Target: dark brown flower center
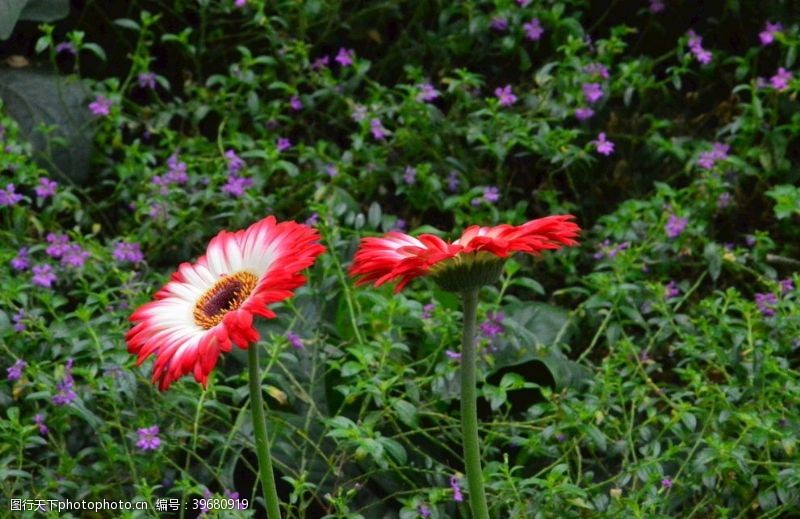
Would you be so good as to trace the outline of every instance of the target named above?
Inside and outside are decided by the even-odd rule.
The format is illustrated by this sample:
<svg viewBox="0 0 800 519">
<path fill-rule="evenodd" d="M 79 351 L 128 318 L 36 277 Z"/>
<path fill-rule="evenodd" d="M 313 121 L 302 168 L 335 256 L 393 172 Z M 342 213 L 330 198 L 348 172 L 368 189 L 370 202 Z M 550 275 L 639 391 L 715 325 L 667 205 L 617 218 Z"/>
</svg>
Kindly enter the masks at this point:
<svg viewBox="0 0 800 519">
<path fill-rule="evenodd" d="M 244 271 L 229 275 L 225 275 L 200 297 L 195 306 L 193 313 L 194 319 L 197 325 L 205 329 L 209 329 L 219 324 L 227 313 L 240 307 L 257 285 L 258 277 L 249 272 Z"/>
</svg>

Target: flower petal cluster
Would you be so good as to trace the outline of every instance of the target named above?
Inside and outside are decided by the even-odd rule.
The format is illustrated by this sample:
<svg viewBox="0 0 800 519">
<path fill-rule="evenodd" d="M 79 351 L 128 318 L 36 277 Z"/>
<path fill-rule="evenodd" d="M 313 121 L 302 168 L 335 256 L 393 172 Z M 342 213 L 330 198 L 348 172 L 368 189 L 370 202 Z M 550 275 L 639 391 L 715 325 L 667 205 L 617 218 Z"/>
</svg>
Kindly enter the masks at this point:
<svg viewBox="0 0 800 519">
<path fill-rule="evenodd" d="M 400 280 L 394 290 L 399 291 L 415 278 L 430 274 L 439 282 L 453 272 L 469 275 L 478 275 L 486 269 L 500 271 L 504 260 L 516 252 L 537 254 L 545 250 L 554 250 L 578 244 L 575 240 L 580 231 L 572 215 L 556 215 L 530 221 L 520 226 L 504 224 L 492 227 L 470 226 L 456 241 L 448 242 L 432 234 L 422 234 L 416 237 L 397 232 L 389 232 L 385 236 L 364 238 L 351 266 L 350 274 L 358 278 L 357 285 L 372 283 L 376 286 L 395 280 Z"/>
<path fill-rule="evenodd" d="M 266 306 L 290 297 L 293 290 L 306 282 L 300 272 L 311 265 L 325 247 L 315 242 L 319 239 L 318 231 L 292 221 L 279 223 L 271 215 L 243 230 L 234 232 L 222 231 L 209 243 L 206 253 L 194 263 L 183 263 L 164 287 L 155 294 L 154 300 L 138 308 L 129 319 L 135 324 L 126 335 L 129 352 L 138 355 L 138 365 L 153 354 L 156 358 L 152 378 L 165 391 L 172 382 L 189 373 L 204 386 L 221 353 L 230 351 L 233 344 L 244 349 L 260 337 L 253 324 L 255 315 L 271 319 L 276 315 Z"/>
</svg>

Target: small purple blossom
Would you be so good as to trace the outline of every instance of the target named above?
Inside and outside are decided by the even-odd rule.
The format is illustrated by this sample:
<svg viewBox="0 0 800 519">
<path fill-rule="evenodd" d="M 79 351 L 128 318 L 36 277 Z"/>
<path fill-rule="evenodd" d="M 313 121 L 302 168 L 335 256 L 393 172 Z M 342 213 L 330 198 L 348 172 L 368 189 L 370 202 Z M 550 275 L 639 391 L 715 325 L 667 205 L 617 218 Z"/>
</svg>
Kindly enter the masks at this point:
<svg viewBox="0 0 800 519">
<path fill-rule="evenodd" d="M 304 224 L 309 226 L 313 226 L 317 224 L 319 221 L 319 214 L 316 212 L 312 212 L 310 216 L 305 220 Z"/>
<path fill-rule="evenodd" d="M 525 7 L 532 1 L 530 0 L 516 0 L 519 6 L 521 7 Z"/>
<path fill-rule="evenodd" d="M 490 340 L 495 338 L 504 333 L 505 329 L 503 322 L 505 317 L 503 313 L 490 311 L 486 316 L 486 320 L 479 325 L 480 332 L 482 336 Z"/>
<path fill-rule="evenodd" d="M 395 222 L 390 231 L 400 232 L 404 232 L 406 230 L 407 224 L 405 220 L 401 218 L 398 218 Z"/>
<path fill-rule="evenodd" d="M 534 17 L 530 22 L 523 24 L 523 30 L 525 34 L 525 39 L 532 41 L 538 41 L 541 37 L 544 32 L 544 30 L 539 19 Z"/>
<path fill-rule="evenodd" d="M 604 93 L 600 84 L 601 83 L 591 82 L 582 84 L 582 90 L 584 95 L 587 102 L 591 104 L 596 102 L 603 97 Z"/>
<path fill-rule="evenodd" d="M 620 251 L 630 248 L 630 243 L 626 241 L 612 246 L 610 240 L 606 239 L 599 247 L 599 249 L 593 256 L 595 260 L 600 260 L 606 257 L 610 259 L 615 257 Z"/>
<path fill-rule="evenodd" d="M 601 132 L 598 136 L 597 140 L 592 142 L 594 143 L 597 152 L 603 155 L 608 156 L 614 152 L 614 143 L 606 138 L 605 132 Z"/>
<path fill-rule="evenodd" d="M 672 280 L 665 286 L 665 299 L 671 299 L 680 296 L 680 290 L 678 286 L 676 281 Z"/>
<path fill-rule="evenodd" d="M 74 390 L 74 381 L 72 375 L 73 359 L 68 359 L 65 367 L 63 380 L 62 378 L 56 385 L 57 394 L 52 397 L 51 402 L 55 405 L 61 406 L 68 405 L 78 397 Z"/>
<path fill-rule="evenodd" d="M 156 425 L 146 428 L 139 428 L 137 431 L 138 439 L 136 443 L 137 448 L 143 451 L 154 450 L 158 449 L 161 443 L 159 436 L 158 438 L 159 431 L 159 427 Z"/>
<path fill-rule="evenodd" d="M 408 185 L 414 185 L 416 182 L 416 178 L 417 172 L 416 168 L 411 166 L 407 166 L 404 170 L 403 177 L 403 181 Z"/>
<path fill-rule="evenodd" d="M 580 121 L 584 121 L 590 118 L 595 114 L 594 110 L 588 107 L 580 107 L 575 110 L 575 117 Z"/>
<path fill-rule="evenodd" d="M 361 104 L 357 104 L 353 107 L 353 111 L 351 117 L 355 122 L 359 122 L 367 118 L 367 107 Z"/>
<path fill-rule="evenodd" d="M 794 290 L 794 286 L 792 278 L 787 278 L 779 281 L 779 287 L 782 294 L 786 294 Z"/>
<path fill-rule="evenodd" d="M 12 182 L 6 185 L 5 190 L 0 190 L 0 207 L 16 205 L 20 201 L 22 200 L 23 196 L 15 192 L 15 186 Z"/>
<path fill-rule="evenodd" d="M 649 0 L 649 10 L 653 13 L 655 14 L 661 12 L 665 10 L 665 5 L 663 1 L 664 0 Z"/>
<path fill-rule="evenodd" d="M 236 198 L 243 196 L 244 192 L 253 185 L 253 181 L 251 178 L 241 177 L 234 175 L 230 175 L 227 180 L 226 184 L 222 186 L 221 190 L 225 193 Z"/>
<path fill-rule="evenodd" d="M 686 227 L 688 223 L 688 219 L 679 217 L 674 214 L 670 214 L 668 221 L 665 226 L 665 231 L 668 238 L 672 239 L 676 238 L 683 232 Z"/>
<path fill-rule="evenodd" d="M 379 140 L 384 140 L 386 136 L 389 132 L 382 124 L 381 120 L 377 118 L 373 118 L 370 122 L 370 129 L 374 139 Z"/>
<path fill-rule="evenodd" d="M 90 256 L 90 253 L 82 248 L 79 244 L 70 244 L 66 245 L 60 260 L 61 265 L 65 267 L 78 268 L 82 267 Z"/>
<path fill-rule="evenodd" d="M 304 349 L 304 345 L 302 340 L 300 336 L 295 333 L 291 331 L 287 331 L 285 336 L 288 341 L 290 345 L 297 349 Z"/>
<path fill-rule="evenodd" d="M 48 264 L 34 265 L 32 271 L 33 274 L 32 279 L 32 283 L 39 286 L 47 288 L 51 288 L 53 283 L 57 278 L 51 265 Z"/>
<path fill-rule="evenodd" d="M 56 189 L 58 185 L 57 182 L 46 177 L 39 177 L 39 185 L 35 187 L 35 191 L 38 197 L 45 199 L 52 196 L 56 193 Z"/>
<path fill-rule="evenodd" d="M 51 257 L 56 259 L 61 257 L 67 249 L 70 241 L 69 237 L 62 234 L 48 233 L 45 240 L 50 244 L 46 249 L 46 253 Z"/>
<path fill-rule="evenodd" d="M 490 28 L 497 31 L 505 31 L 508 27 L 508 21 L 506 17 L 500 16 L 494 16 L 490 22 Z"/>
<path fill-rule="evenodd" d="M 343 67 L 347 67 L 353 64 L 353 60 L 355 56 L 355 52 L 351 49 L 340 48 L 334 60 L 338 63 Z"/>
<path fill-rule="evenodd" d="M 235 0 L 234 5 L 238 8 L 243 8 L 246 6 L 247 2 L 247 0 Z"/>
<path fill-rule="evenodd" d="M 278 152 L 282 152 L 292 147 L 292 144 L 289 138 L 281 137 L 277 139 L 276 147 Z"/>
<path fill-rule="evenodd" d="M 483 199 L 492 204 L 500 200 L 500 195 L 499 188 L 494 186 L 488 186 L 484 188 Z"/>
<path fill-rule="evenodd" d="M 24 309 L 20 309 L 17 313 L 12 316 L 12 320 L 14 324 L 13 327 L 16 332 L 20 333 L 26 330 L 26 324 L 22 321 L 26 318 L 26 313 Z"/>
<path fill-rule="evenodd" d="M 447 188 L 449 192 L 454 193 L 457 191 L 460 185 L 460 180 L 458 176 L 458 171 L 452 170 L 449 174 L 447 178 Z"/>
<path fill-rule="evenodd" d="M 661 484 L 662 488 L 667 489 L 671 489 L 673 485 L 673 481 L 668 477 L 666 477 L 661 480 Z"/>
<path fill-rule="evenodd" d="M 185 162 L 181 161 L 177 152 L 174 152 L 167 160 L 168 171 L 164 177 L 164 181 L 168 184 L 184 184 L 188 182 L 187 166 Z"/>
<path fill-rule="evenodd" d="M 36 414 L 33 419 L 38 428 L 39 434 L 43 436 L 47 435 L 49 431 L 48 427 L 44 424 L 44 416 L 41 414 Z"/>
<path fill-rule="evenodd" d="M 440 92 L 436 90 L 432 84 L 427 82 L 417 85 L 419 91 L 415 99 L 419 102 L 429 102 L 434 100 L 440 96 Z"/>
<path fill-rule="evenodd" d="M 139 243 L 130 242 L 121 241 L 123 242 L 116 243 L 112 254 L 115 260 L 122 262 L 139 263 L 144 260 L 144 256 L 141 250 L 141 247 Z"/>
<path fill-rule="evenodd" d="M 697 163 L 702 169 L 712 169 L 717 161 L 723 160 L 728 157 L 729 145 L 718 142 L 713 143 L 711 151 L 701 153 Z"/>
<path fill-rule="evenodd" d="M 691 29 L 688 33 L 688 45 L 692 53 L 699 63 L 704 64 L 710 63 L 712 59 L 712 52 L 705 50 L 702 46 L 702 37 L 697 34 Z"/>
<path fill-rule="evenodd" d="M 775 35 L 781 32 L 783 28 L 779 22 L 774 24 L 768 21 L 767 21 L 763 31 L 759 33 L 759 38 L 762 46 L 768 46 L 774 42 Z"/>
<path fill-rule="evenodd" d="M 500 106 L 510 106 L 517 102 L 517 98 L 513 93 L 511 84 L 504 87 L 498 87 L 494 92 L 495 96 L 498 98 Z"/>
<path fill-rule="evenodd" d="M 13 269 L 21 271 L 29 268 L 29 264 L 28 247 L 21 247 L 16 255 L 10 262 Z"/>
<path fill-rule="evenodd" d="M 722 209 L 727 208 L 730 204 L 732 200 L 732 195 L 728 192 L 724 192 L 718 196 L 716 203 L 717 209 Z"/>
<path fill-rule="evenodd" d="M 463 502 L 463 495 L 459 483 L 459 479 L 457 475 L 453 475 L 450 479 L 450 486 L 453 492 L 453 500 L 457 502 Z"/>
<path fill-rule="evenodd" d="M 138 75 L 138 84 L 140 88 L 154 90 L 156 87 L 156 74 L 152 72 L 143 72 Z"/>
<path fill-rule="evenodd" d="M 745 238 L 745 242 L 748 247 L 752 247 L 756 244 L 757 240 L 756 236 L 752 235 L 746 235 Z"/>
<path fill-rule="evenodd" d="M 461 353 L 460 352 L 456 352 L 449 349 L 445 351 L 446 356 L 451 360 L 458 361 L 460 361 L 461 357 Z"/>
<path fill-rule="evenodd" d="M 429 507 L 425 504 L 421 504 L 417 507 L 417 511 L 420 516 L 421 517 L 425 518 L 430 517 L 431 513 L 431 511 Z"/>
<path fill-rule="evenodd" d="M 239 157 L 233 149 L 228 149 L 224 154 L 228 169 L 228 175 L 237 175 L 246 165 L 245 161 Z"/>
<path fill-rule="evenodd" d="M 772 293 L 755 293 L 755 302 L 762 315 L 766 317 L 770 317 L 775 315 L 775 311 L 774 306 L 778 304 L 778 299 L 776 295 Z"/>
<path fill-rule="evenodd" d="M 98 116 L 108 116 L 110 113 L 110 109 L 112 104 L 111 100 L 101 95 L 98 95 L 93 102 L 89 104 L 89 108 L 93 115 Z"/>
<path fill-rule="evenodd" d="M 234 505 L 233 509 L 240 510 L 244 510 L 244 504 L 240 500 L 240 493 L 226 489 L 225 490 L 224 494 L 226 498 L 234 501 Z"/>
<path fill-rule="evenodd" d="M 781 91 L 787 89 L 789 85 L 789 81 L 792 80 L 793 76 L 791 72 L 782 67 L 780 67 L 776 73 L 770 79 L 770 85 L 776 90 Z"/>
<path fill-rule="evenodd" d="M 430 319 L 434 310 L 437 304 L 433 303 L 429 303 L 423 306 L 422 314 L 421 312 L 420 317 L 420 318 L 424 320 Z"/>
<path fill-rule="evenodd" d="M 311 65 L 311 70 L 318 71 L 329 66 L 330 62 L 330 58 L 327 54 L 323 56 L 319 57 L 314 60 Z"/>
<path fill-rule="evenodd" d="M 7 380 L 11 381 L 15 381 L 20 379 L 23 371 L 27 365 L 25 361 L 21 359 L 17 359 L 15 363 L 11 367 L 7 368 Z"/>
<path fill-rule="evenodd" d="M 55 48 L 56 53 L 60 53 L 65 52 L 73 55 L 73 56 L 77 54 L 77 50 L 74 45 L 70 42 L 62 42 L 57 44 Z"/>
<path fill-rule="evenodd" d="M 584 67 L 584 72 L 588 74 L 596 75 L 604 79 L 609 79 L 610 75 L 607 67 L 600 63 L 592 63 Z"/>
<path fill-rule="evenodd" d="M 290 98 L 289 105 L 291 109 L 295 111 L 299 111 L 303 109 L 303 104 L 299 97 L 295 95 Z"/>
</svg>

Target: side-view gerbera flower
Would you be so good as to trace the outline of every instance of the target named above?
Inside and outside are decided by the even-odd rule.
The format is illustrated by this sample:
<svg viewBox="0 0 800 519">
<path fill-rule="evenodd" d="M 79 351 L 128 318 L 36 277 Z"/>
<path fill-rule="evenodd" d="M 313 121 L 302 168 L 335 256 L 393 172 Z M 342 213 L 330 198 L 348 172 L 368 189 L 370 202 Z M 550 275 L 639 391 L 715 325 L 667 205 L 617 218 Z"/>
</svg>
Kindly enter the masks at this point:
<svg viewBox="0 0 800 519">
<path fill-rule="evenodd" d="M 221 353 L 229 351 L 233 344 L 245 349 L 260 337 L 253 325 L 253 316 L 276 317 L 267 305 L 290 297 L 293 290 L 306 282 L 300 272 L 311 265 L 324 248 L 316 242 L 320 237 L 315 229 L 293 222 L 278 223 L 271 215 L 243 230 L 235 232 L 221 231 L 209 244 L 206 253 L 194 263 L 182 263 L 168 283 L 154 295 L 156 299 L 138 308 L 129 319 L 136 325 L 126 334 L 129 352 L 137 354 L 139 365 L 152 354 L 156 356 L 152 378 L 161 390 L 166 390 L 172 382 L 189 373 L 204 386 Z"/>
<path fill-rule="evenodd" d="M 572 215 L 556 215 L 530 221 L 520 226 L 502 225 L 491 227 L 470 226 L 456 241 L 448 242 L 434 235 L 426 234 L 414 237 L 398 232 L 391 232 L 380 238 L 363 238 L 349 272 L 358 279 L 357 284 L 373 283 L 377 286 L 397 279 L 396 292 L 417 277 L 429 275 L 445 290 L 462 293 L 463 306 L 463 327 L 461 361 L 461 414 L 464 458 L 469 492 L 469 501 L 473 519 L 490 519 L 483 482 L 480 454 L 476 398 L 476 319 L 479 287 L 493 283 L 499 278 L 506 259 L 515 252 L 535 254 L 577 244 L 576 239 L 580 231 Z"/>
</svg>

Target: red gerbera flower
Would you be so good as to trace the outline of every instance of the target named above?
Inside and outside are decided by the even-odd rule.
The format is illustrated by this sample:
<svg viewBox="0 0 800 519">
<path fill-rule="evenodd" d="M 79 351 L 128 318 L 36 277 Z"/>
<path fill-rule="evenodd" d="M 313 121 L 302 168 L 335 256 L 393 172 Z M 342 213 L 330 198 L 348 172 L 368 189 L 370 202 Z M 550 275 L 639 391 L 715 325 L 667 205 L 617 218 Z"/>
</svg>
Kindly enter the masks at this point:
<svg viewBox="0 0 800 519">
<path fill-rule="evenodd" d="M 520 226 L 502 225 L 491 227 L 472 226 L 466 229 L 460 238 L 450 243 L 430 234 L 425 234 L 415 237 L 393 231 L 380 238 L 364 238 L 351 266 L 350 274 L 359 278 L 357 284 L 373 283 L 377 286 L 399 278 L 395 291 L 399 291 L 414 278 L 429 274 L 446 290 L 461 291 L 491 283 L 499 276 L 505 259 L 516 251 L 532 254 L 578 244 L 575 240 L 580 230 L 572 215 L 556 215 L 530 221 Z"/>
<path fill-rule="evenodd" d="M 155 299 L 138 308 L 129 319 L 136 324 L 126 335 L 129 352 L 138 354 L 138 365 L 151 355 L 156 355 L 152 379 L 164 391 L 172 382 L 191 372 L 196 380 L 205 386 L 221 352 L 231 351 L 232 343 L 243 349 L 260 337 L 253 325 L 253 316 L 276 317 L 267 305 L 290 297 L 293 290 L 306 282 L 300 272 L 312 264 L 325 247 L 315 242 L 320 238 L 316 230 L 292 221 L 279 223 L 271 215 L 243 230 L 235 232 L 222 231 L 209 242 L 206 254 L 193 263 L 182 263 L 168 283 L 155 294 Z"/>
</svg>

